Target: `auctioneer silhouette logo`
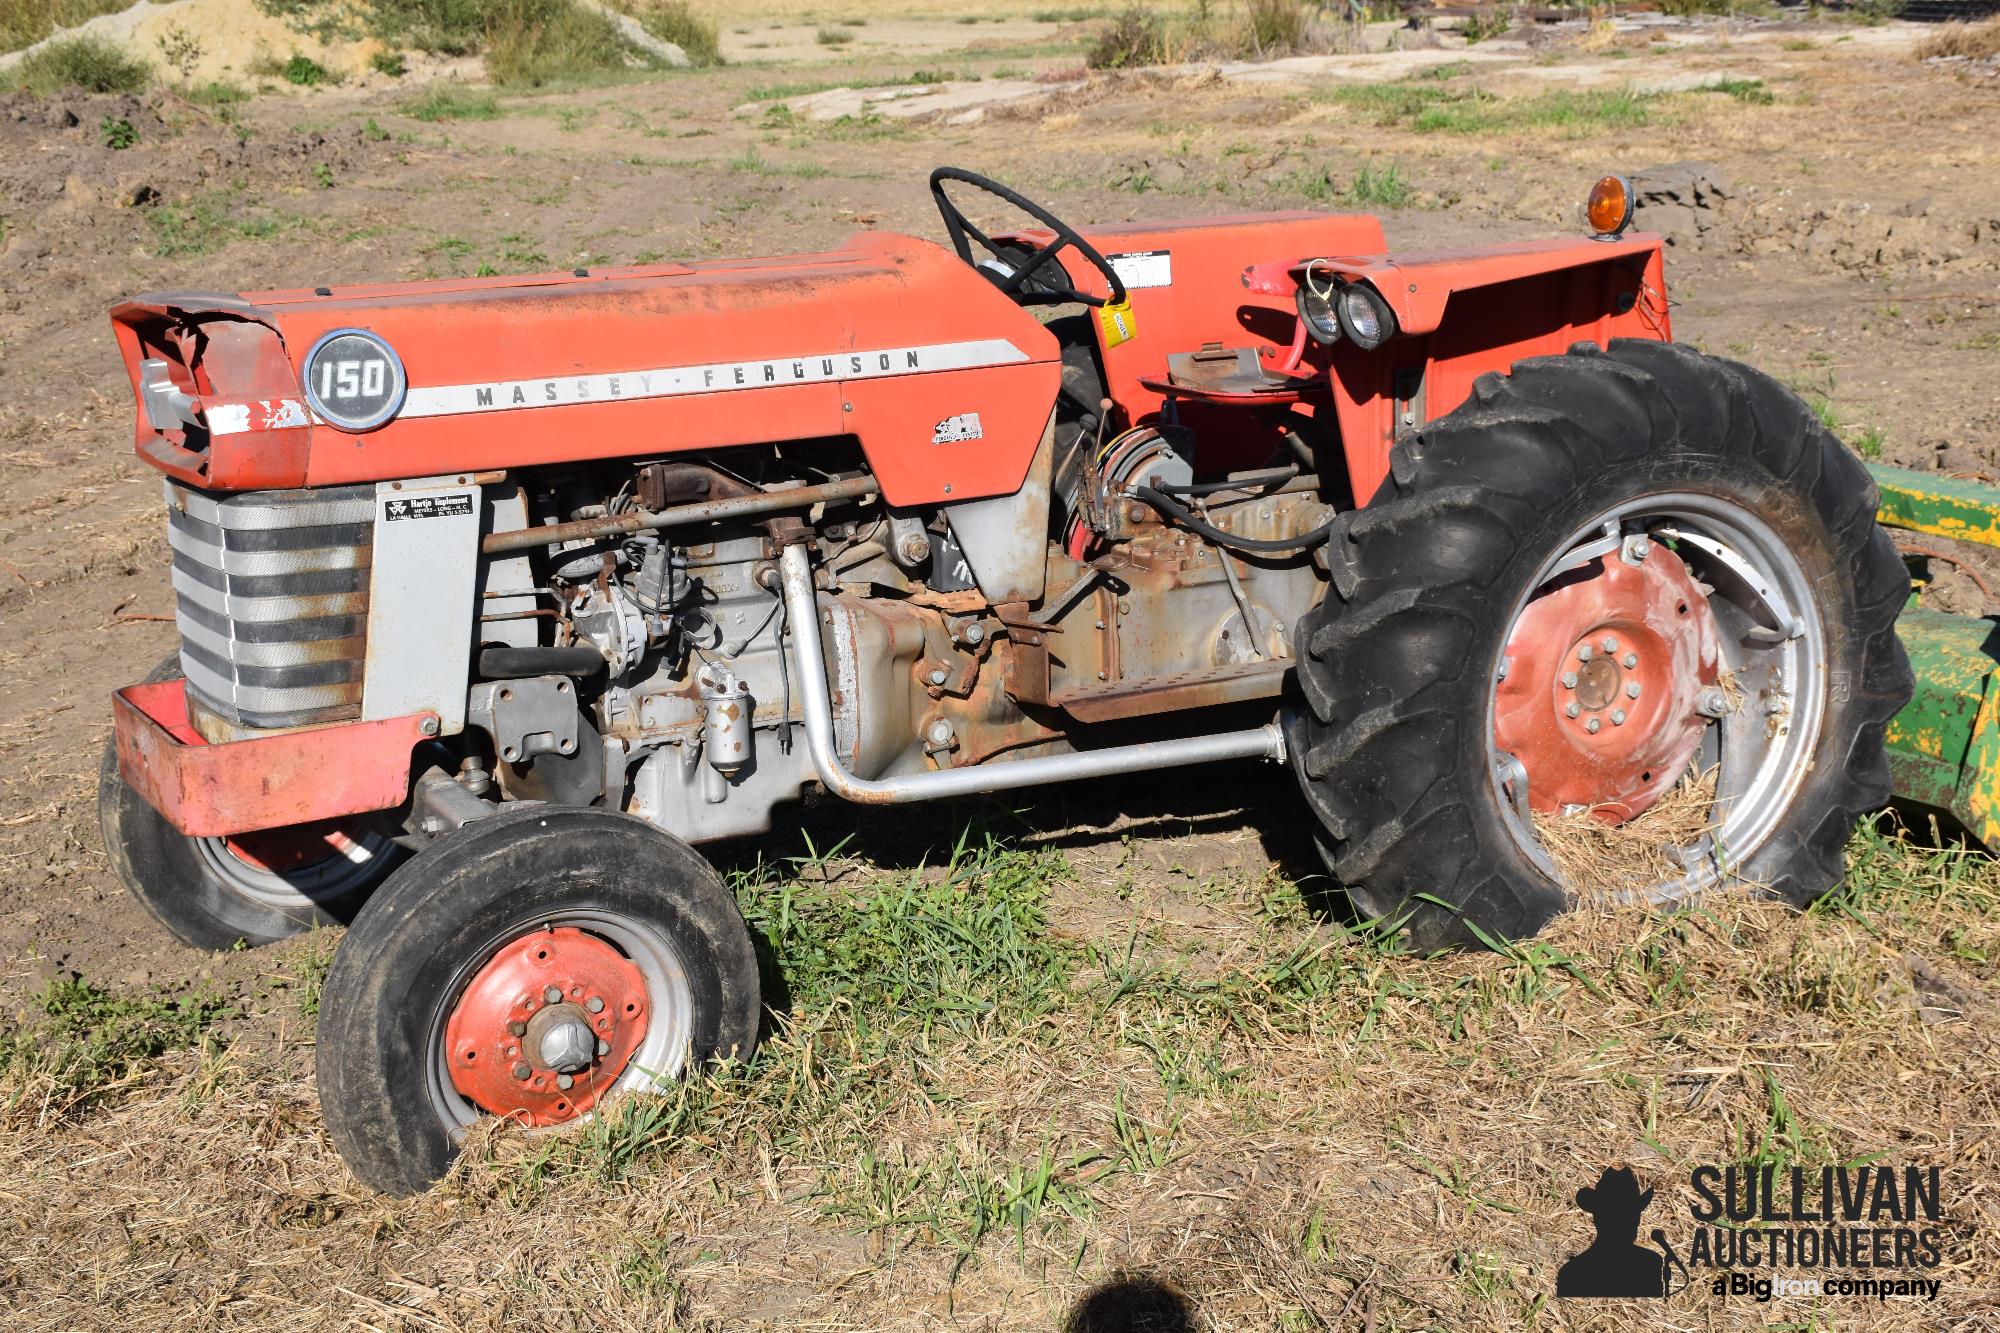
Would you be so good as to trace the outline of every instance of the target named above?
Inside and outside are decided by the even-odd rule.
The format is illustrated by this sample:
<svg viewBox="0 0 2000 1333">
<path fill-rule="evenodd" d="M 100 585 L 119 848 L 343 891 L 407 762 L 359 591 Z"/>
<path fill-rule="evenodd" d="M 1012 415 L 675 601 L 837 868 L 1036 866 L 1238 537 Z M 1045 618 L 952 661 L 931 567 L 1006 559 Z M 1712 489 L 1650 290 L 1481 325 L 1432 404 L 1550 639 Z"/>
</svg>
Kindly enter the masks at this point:
<svg viewBox="0 0 2000 1333">
<path fill-rule="evenodd" d="M 1590 1245 L 1564 1263 L 1557 1276 L 1557 1296 L 1565 1298 L 1663 1299 L 1694 1283 L 1692 1268 L 1713 1272 L 1704 1282 L 1715 1296 L 1748 1296 L 1760 1303 L 1787 1296 L 1936 1299 L 1943 1283 L 1925 1275 L 1943 1263 L 1946 1218 L 1940 1168 L 1875 1165 L 1782 1168 L 1774 1165 L 1695 1166 L 1690 1173 L 1692 1235 L 1684 1262 L 1661 1228 L 1650 1230 L 1651 1248 L 1637 1241 L 1642 1217 L 1655 1198 L 1628 1167 L 1620 1163 L 1604 1170 L 1594 1185 L 1577 1191 L 1577 1206 L 1592 1217 L 1597 1232 Z M 1803 1276 L 1779 1276 L 1779 1269 L 1807 1270 Z"/>
<path fill-rule="evenodd" d="M 1594 1187 L 1581 1188 L 1576 1195 L 1577 1206 L 1592 1217 L 1597 1233 L 1589 1247 L 1569 1259 L 1558 1272 L 1557 1296 L 1568 1298 L 1664 1298 L 1669 1293 L 1669 1265 L 1680 1269 L 1682 1287 L 1687 1283 L 1686 1270 L 1667 1244 L 1663 1230 L 1655 1230 L 1652 1237 L 1660 1249 L 1650 1249 L 1636 1243 L 1641 1217 L 1655 1196 L 1651 1188 L 1641 1191 L 1632 1170 L 1621 1165 L 1605 1169 Z"/>
</svg>

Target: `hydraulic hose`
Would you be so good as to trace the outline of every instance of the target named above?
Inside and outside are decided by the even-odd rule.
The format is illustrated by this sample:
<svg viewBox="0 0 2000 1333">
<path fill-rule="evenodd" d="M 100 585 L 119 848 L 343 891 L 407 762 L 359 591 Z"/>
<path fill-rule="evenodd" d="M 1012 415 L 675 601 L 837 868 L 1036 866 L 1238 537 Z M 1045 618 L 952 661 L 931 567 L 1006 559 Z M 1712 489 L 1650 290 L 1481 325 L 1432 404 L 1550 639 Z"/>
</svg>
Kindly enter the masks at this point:
<svg viewBox="0 0 2000 1333">
<path fill-rule="evenodd" d="M 1216 545 L 1248 554 L 1285 554 L 1313 549 L 1327 541 L 1332 535 L 1337 517 L 1295 538 L 1259 539 L 1236 536 L 1203 520 L 1172 497 L 1149 485 L 1135 488 L 1131 494 L 1149 505 L 1173 522 Z"/>
</svg>

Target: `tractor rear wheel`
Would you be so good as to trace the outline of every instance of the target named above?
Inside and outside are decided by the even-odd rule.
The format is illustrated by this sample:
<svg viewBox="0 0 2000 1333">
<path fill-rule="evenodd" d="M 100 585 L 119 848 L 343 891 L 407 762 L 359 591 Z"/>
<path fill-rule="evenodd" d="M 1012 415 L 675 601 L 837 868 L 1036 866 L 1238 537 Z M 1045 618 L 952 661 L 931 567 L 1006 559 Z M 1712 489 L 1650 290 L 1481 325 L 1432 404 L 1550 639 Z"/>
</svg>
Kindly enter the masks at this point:
<svg viewBox="0 0 2000 1333">
<path fill-rule="evenodd" d="M 1672 901 L 1728 881 L 1751 883 L 1803 906 L 1841 879 L 1843 846 L 1858 818 L 1890 796 L 1883 728 L 1911 695 L 1911 673 L 1893 625 L 1909 588 L 1902 561 L 1874 521 L 1876 490 L 1864 469 L 1795 396 L 1759 372 L 1675 345 L 1633 340 L 1527 361 L 1479 381 L 1467 403 L 1394 449 L 1391 476 L 1373 502 L 1345 519 L 1328 549 L 1333 591 L 1299 626 L 1302 707 L 1291 720 L 1294 757 L 1330 865 L 1362 912 L 1398 923 L 1416 948 L 1530 935 L 1580 895 Z M 1647 839 L 1646 811 L 1669 797 L 1701 803 L 1660 853 L 1683 874 L 1601 883 L 1562 883 L 1541 820 L 1581 817 Z"/>
<path fill-rule="evenodd" d="M 494 815 L 448 835 L 407 862 L 362 909 L 337 951 L 322 988 L 317 1030 L 317 1079 L 323 1115 L 335 1147 L 361 1182 L 391 1196 L 421 1192 L 448 1171 L 465 1131 L 483 1116 L 502 1116 L 530 1128 L 554 1128 L 586 1118 L 613 1092 L 650 1088 L 712 1058 L 748 1059 L 756 1042 L 761 1011 L 759 973 L 752 941 L 728 887 L 702 857 L 678 839 L 636 818 L 603 810 L 534 807 Z"/>
<path fill-rule="evenodd" d="M 242 943 L 261 947 L 319 926 L 345 923 L 404 856 L 389 834 L 359 821 L 332 821 L 226 837 L 193 838 L 181 833 L 122 779 L 114 740 L 108 740 L 99 765 L 98 806 L 100 830 L 113 867 L 130 894 L 170 933 L 193 947 L 219 952 Z M 148 683 L 181 678 L 177 655 L 163 663 L 147 677 Z"/>
</svg>

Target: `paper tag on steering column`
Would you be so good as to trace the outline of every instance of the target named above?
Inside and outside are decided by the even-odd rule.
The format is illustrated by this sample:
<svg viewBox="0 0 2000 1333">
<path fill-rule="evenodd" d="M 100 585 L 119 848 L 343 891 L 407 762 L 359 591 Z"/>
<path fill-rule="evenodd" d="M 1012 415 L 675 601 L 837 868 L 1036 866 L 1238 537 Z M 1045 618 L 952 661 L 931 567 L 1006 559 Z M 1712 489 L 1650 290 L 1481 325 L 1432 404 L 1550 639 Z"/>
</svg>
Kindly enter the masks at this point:
<svg viewBox="0 0 2000 1333">
<path fill-rule="evenodd" d="M 1097 310 L 1105 348 L 1114 347 L 1135 338 L 1137 331 L 1136 318 L 1128 301 L 1113 304 L 1108 303 Z"/>
</svg>

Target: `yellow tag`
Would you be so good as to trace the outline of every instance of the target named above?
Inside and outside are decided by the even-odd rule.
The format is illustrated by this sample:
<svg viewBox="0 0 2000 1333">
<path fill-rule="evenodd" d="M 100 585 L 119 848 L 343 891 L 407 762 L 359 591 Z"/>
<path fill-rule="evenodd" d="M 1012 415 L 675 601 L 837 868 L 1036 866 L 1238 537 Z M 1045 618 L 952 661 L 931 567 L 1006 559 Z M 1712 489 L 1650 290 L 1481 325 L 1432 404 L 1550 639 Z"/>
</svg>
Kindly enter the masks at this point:
<svg viewBox="0 0 2000 1333">
<path fill-rule="evenodd" d="M 1104 305 L 1097 311 L 1106 348 L 1118 346 L 1134 338 L 1137 332 L 1136 316 L 1132 312 L 1129 301 Z"/>
</svg>

